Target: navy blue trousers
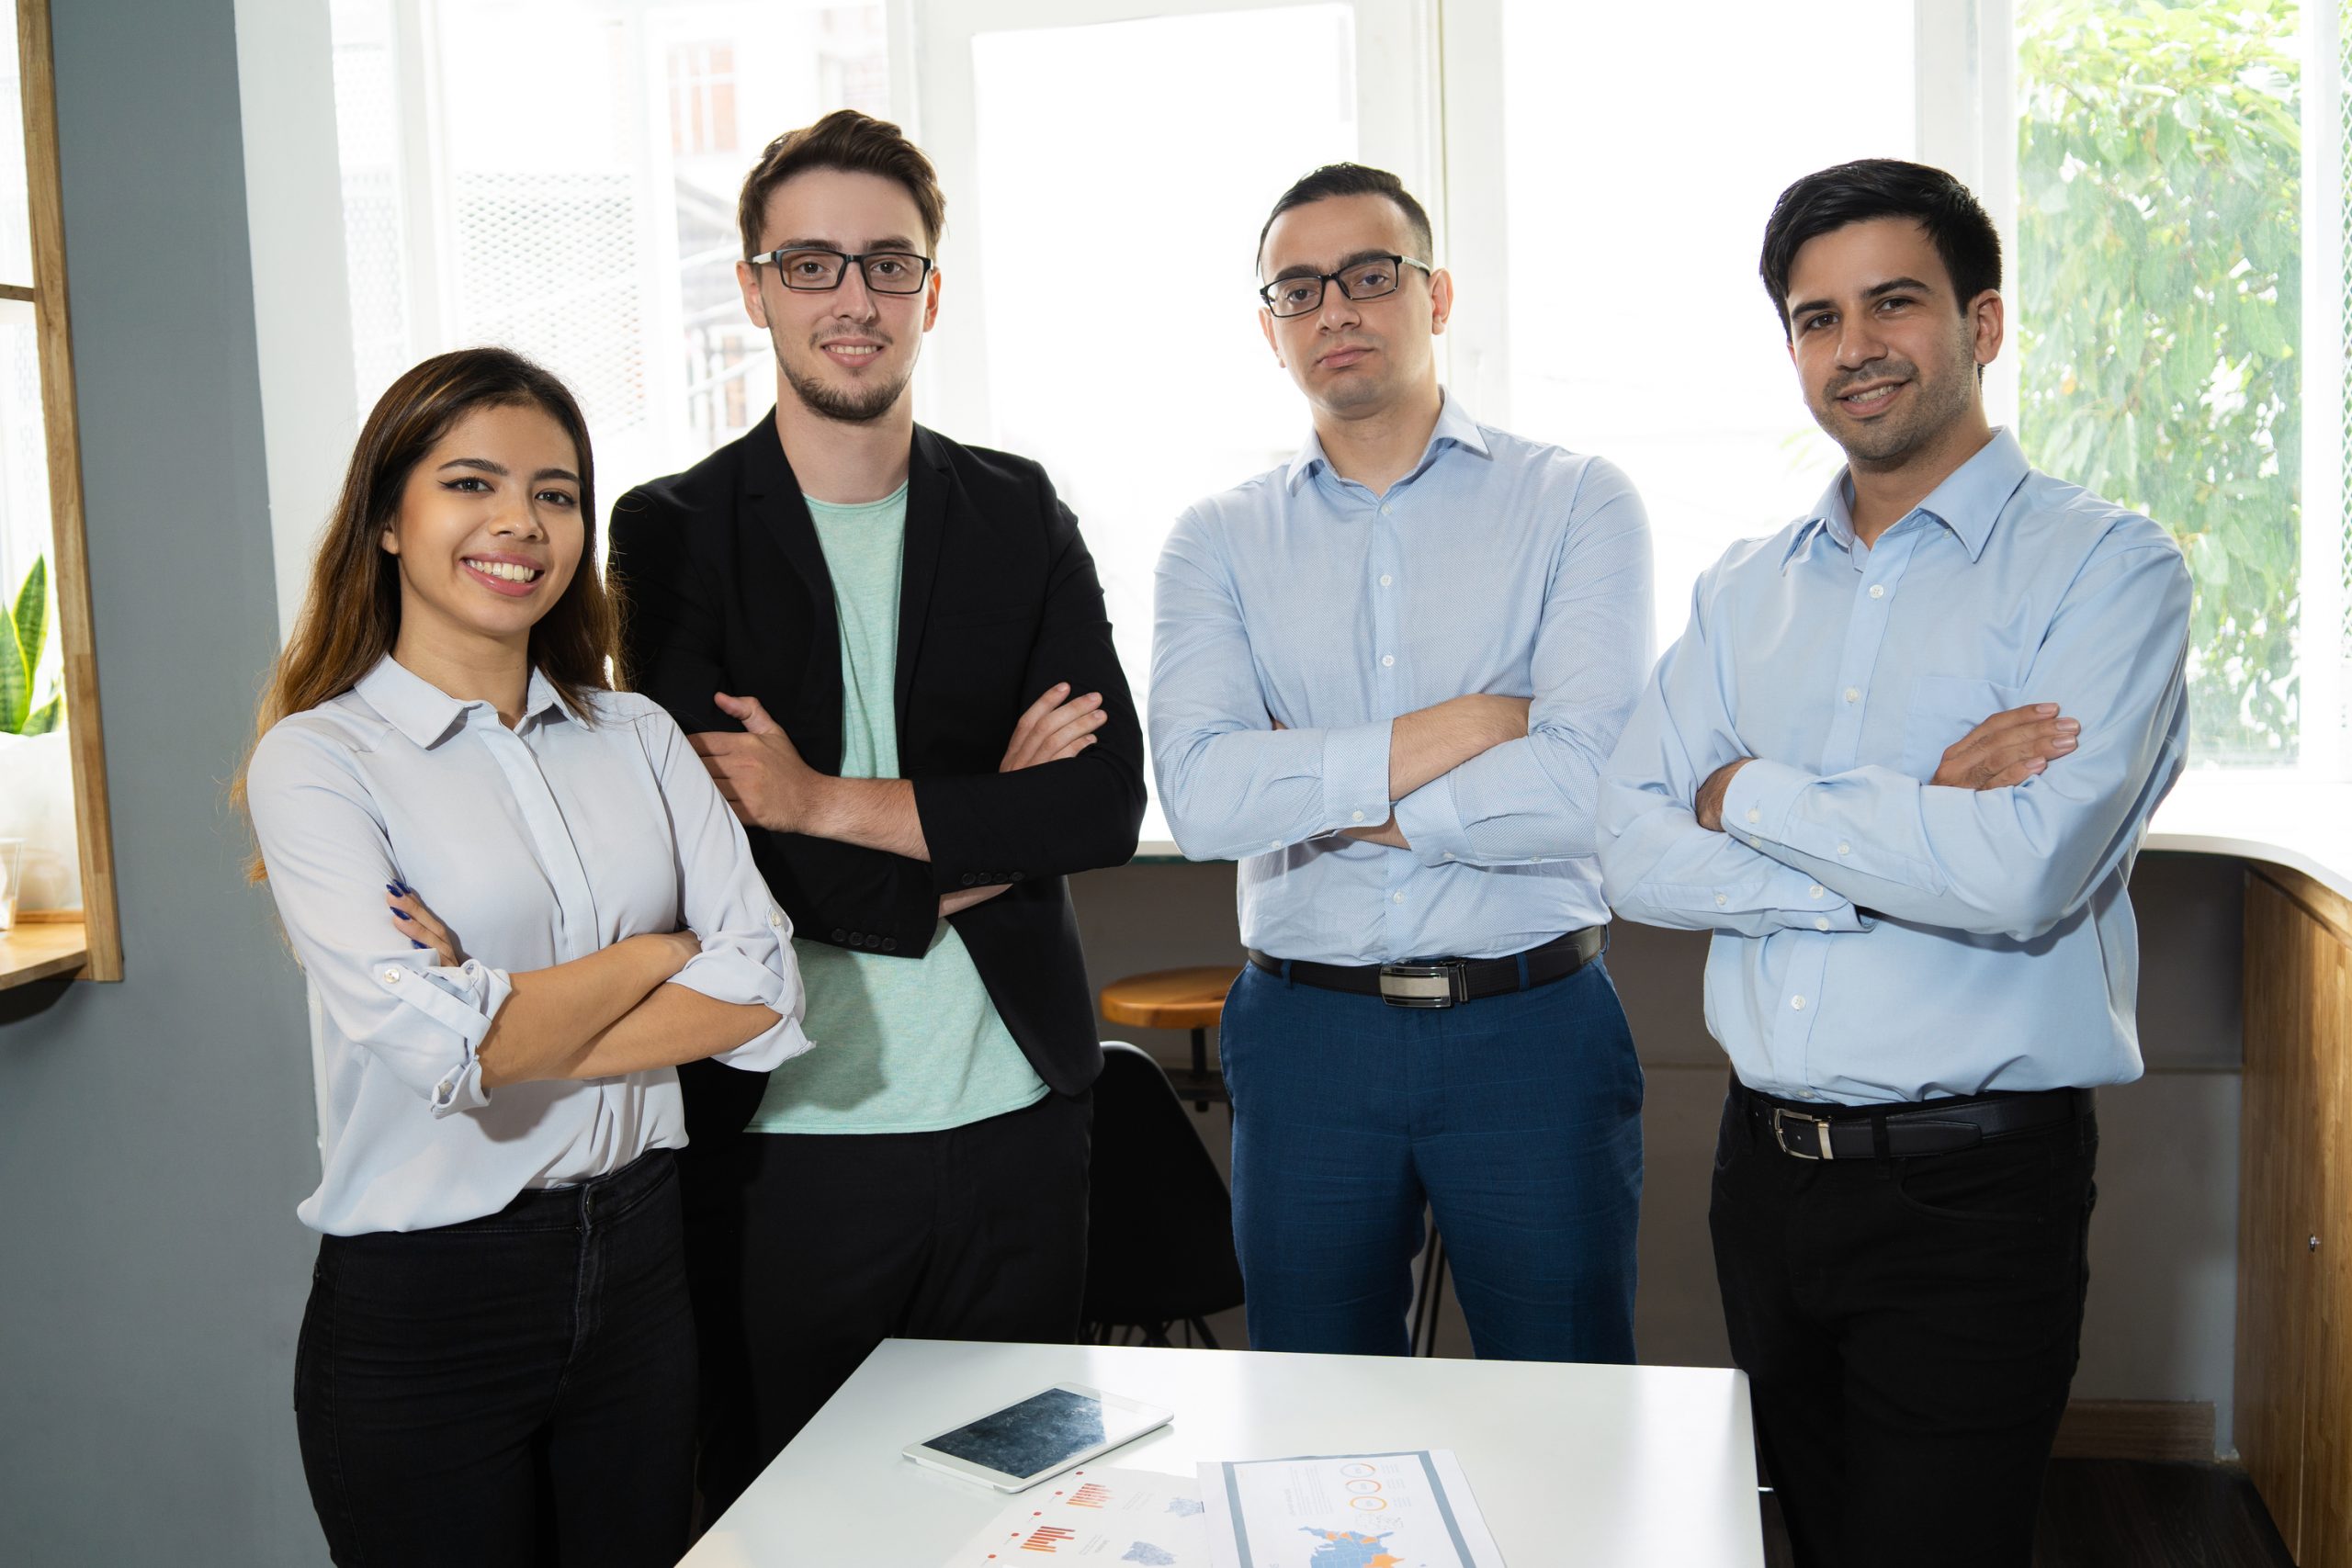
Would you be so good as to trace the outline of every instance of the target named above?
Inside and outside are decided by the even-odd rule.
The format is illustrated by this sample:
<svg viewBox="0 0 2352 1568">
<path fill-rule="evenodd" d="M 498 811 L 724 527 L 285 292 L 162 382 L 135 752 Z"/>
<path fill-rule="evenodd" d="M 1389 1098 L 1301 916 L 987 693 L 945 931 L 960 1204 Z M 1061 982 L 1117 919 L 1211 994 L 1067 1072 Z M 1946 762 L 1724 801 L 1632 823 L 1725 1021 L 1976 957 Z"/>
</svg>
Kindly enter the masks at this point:
<svg viewBox="0 0 2352 1568">
<path fill-rule="evenodd" d="M 1643 1078 L 1624 1015 L 1604 965 L 1597 961 L 1564 981 L 1443 1010 L 1417 1010 L 1297 984 L 1250 966 L 1234 985 L 1222 1017 L 1220 1049 L 1233 1107 L 1235 1231 L 1245 1281 L 1250 1346 L 1260 1350 L 1407 1354 L 1411 1261 L 1422 1246 L 1425 1204 L 1445 1242 L 1455 1292 L 1480 1358 L 1630 1363 L 1642 1158 Z"/>
</svg>

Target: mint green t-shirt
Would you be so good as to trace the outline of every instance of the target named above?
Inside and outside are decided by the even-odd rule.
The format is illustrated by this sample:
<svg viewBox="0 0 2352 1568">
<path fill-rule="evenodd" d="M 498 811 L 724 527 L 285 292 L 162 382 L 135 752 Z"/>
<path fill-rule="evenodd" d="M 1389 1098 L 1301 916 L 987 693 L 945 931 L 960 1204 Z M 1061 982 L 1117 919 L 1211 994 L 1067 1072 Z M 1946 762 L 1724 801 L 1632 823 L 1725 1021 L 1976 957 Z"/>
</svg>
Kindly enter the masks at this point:
<svg viewBox="0 0 2352 1568">
<path fill-rule="evenodd" d="M 961 1125 L 1030 1105 L 1048 1092 L 1004 1027 L 959 936 L 943 919 L 921 960 L 860 952 L 794 938 L 806 999 L 805 1032 L 817 1047 L 776 1068 L 751 1128 L 761 1132 L 867 1134 L 930 1131 Z M 832 581 L 839 626 L 843 702 L 841 777 L 898 777 L 894 694 L 906 490 L 862 506 L 807 502 Z"/>
</svg>

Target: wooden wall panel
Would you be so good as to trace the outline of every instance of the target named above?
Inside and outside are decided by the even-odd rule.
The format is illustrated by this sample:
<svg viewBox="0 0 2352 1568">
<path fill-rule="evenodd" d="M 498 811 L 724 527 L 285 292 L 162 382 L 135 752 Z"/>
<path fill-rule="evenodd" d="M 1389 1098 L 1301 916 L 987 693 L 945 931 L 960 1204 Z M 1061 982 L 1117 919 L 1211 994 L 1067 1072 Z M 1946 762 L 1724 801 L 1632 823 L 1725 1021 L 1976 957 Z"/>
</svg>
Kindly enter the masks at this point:
<svg viewBox="0 0 2352 1568">
<path fill-rule="evenodd" d="M 2284 868 L 2263 867 L 2249 879 L 2245 908 L 2245 1007 L 2237 1437 L 2240 1452 L 2299 1568 L 2352 1568 L 2352 905 L 2324 886 Z"/>
<path fill-rule="evenodd" d="M 2234 1399 L 2236 1447 L 2290 1554 L 2300 1561 L 2303 1492 L 2303 1374 L 2315 1314 L 2314 1272 L 2298 1219 L 2313 1197 L 2306 1156 L 2317 1142 L 2307 1054 L 2300 1047 L 2308 1035 L 2305 1015 L 2313 977 L 2309 923 L 2288 896 L 2258 876 L 2249 879 L 2245 913 L 2245 1001 L 2242 1138 L 2239 1331 Z"/>
</svg>

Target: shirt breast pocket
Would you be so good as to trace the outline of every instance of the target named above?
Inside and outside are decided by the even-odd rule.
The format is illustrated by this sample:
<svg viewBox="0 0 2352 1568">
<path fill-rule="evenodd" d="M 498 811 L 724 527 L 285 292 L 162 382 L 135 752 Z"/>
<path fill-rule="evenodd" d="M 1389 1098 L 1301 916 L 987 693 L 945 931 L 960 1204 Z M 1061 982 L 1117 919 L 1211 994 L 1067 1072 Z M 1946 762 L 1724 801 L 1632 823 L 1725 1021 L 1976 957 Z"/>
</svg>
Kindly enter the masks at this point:
<svg viewBox="0 0 2352 1568">
<path fill-rule="evenodd" d="M 1901 772 L 1923 782 L 1931 780 L 1948 749 L 1993 715 L 2023 705 L 2022 689 L 1976 678 L 1948 676 L 1922 676 L 1913 683 L 1905 720 Z"/>
</svg>

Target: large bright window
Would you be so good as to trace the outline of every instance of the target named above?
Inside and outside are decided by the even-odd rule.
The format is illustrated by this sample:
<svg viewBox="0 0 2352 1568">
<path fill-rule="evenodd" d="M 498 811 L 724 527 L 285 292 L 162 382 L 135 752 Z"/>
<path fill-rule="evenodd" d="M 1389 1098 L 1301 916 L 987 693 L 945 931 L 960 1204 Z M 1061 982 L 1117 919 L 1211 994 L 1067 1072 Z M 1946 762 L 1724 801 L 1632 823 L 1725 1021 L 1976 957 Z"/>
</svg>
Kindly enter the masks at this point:
<svg viewBox="0 0 2352 1568">
<path fill-rule="evenodd" d="M 774 398 L 773 361 L 764 337 L 745 319 L 730 266 L 741 252 L 734 214 L 741 177 L 769 138 L 839 107 L 889 112 L 889 66 L 883 0 L 468 0 L 467 5 L 423 6 L 398 0 L 334 0 L 334 51 L 358 409 L 363 412 L 402 368 L 427 355 L 467 344 L 499 343 L 537 357 L 567 379 L 588 417 L 607 502 L 636 482 L 688 466 L 764 415 Z"/>
<path fill-rule="evenodd" d="M 775 392 L 769 346 L 743 318 L 731 274 L 737 185 L 766 139 L 845 104 L 897 118 L 933 153 L 949 197 L 942 314 L 918 379 L 918 416 L 955 437 L 1039 457 L 1080 516 L 1102 572 L 1123 660 L 1139 689 L 1148 668 L 1152 570 L 1168 526 L 1185 503 L 1281 461 L 1306 434 L 1308 414 L 1262 344 L 1251 309 L 1250 246 L 1272 197 L 1314 164 L 1348 156 L 1396 169 L 1430 207 L 1461 301 L 1443 347 L 1449 386 L 1482 419 L 1623 464 L 1646 498 L 1657 536 L 1659 646 L 1680 633 L 1693 576 L 1731 541 L 1772 531 L 1808 505 L 1840 459 L 1806 414 L 1755 260 L 1771 199 L 1795 175 L 1858 155 L 1913 156 L 1953 167 L 1981 193 L 2005 231 L 2012 335 L 1986 394 L 2040 466 L 2147 511 L 2182 540 L 2199 581 L 2191 665 L 2196 765 L 2310 780 L 2344 776 L 2347 635 L 2346 262 L 2339 17 L 2298 0 L 2119 5 L 2101 0 L 1826 0 L 1801 7 L 1703 0 L 1665 8 L 1484 0 L 474 0 L 464 6 L 334 0 L 335 81 L 358 407 L 415 357 L 466 342 L 503 341 L 545 359 L 582 394 L 607 491 L 689 464 L 763 415 Z"/>
</svg>

